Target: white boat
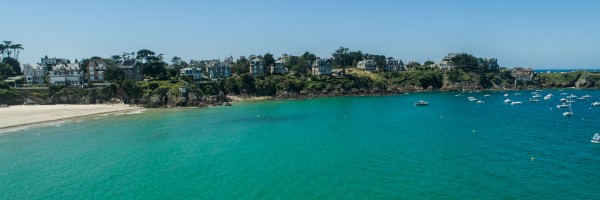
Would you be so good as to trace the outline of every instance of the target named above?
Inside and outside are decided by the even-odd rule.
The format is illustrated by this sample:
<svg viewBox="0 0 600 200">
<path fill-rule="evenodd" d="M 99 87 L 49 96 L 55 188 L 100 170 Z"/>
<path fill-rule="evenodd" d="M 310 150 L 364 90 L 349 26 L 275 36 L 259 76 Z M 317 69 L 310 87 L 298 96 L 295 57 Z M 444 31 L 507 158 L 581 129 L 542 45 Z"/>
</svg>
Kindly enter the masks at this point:
<svg viewBox="0 0 600 200">
<path fill-rule="evenodd" d="M 566 97 L 568 98 L 577 98 L 577 96 L 573 94 L 572 94 L 568 96 Z"/>
<path fill-rule="evenodd" d="M 569 107 L 569 111 L 563 113 L 563 116 L 572 116 L 573 115 L 571 101 L 570 99 Z"/>
<path fill-rule="evenodd" d="M 419 101 L 416 103 L 415 102 L 415 106 L 427 106 L 428 104 L 428 102 L 421 100 Z"/>
<path fill-rule="evenodd" d="M 595 102 L 590 105 L 594 106 L 600 106 L 600 102 Z"/>
<path fill-rule="evenodd" d="M 507 99 L 503 101 L 505 102 L 503 103 L 511 103 L 513 101 L 509 99 Z"/>
<path fill-rule="evenodd" d="M 560 105 L 555 106 L 558 108 L 567 108 L 570 106 L 568 104 L 564 103 Z"/>
<path fill-rule="evenodd" d="M 468 100 L 471 101 L 477 101 L 477 99 L 473 97 L 468 97 Z"/>
<path fill-rule="evenodd" d="M 491 95 L 487 94 L 485 95 L 483 96 L 485 97 L 491 97 Z"/>
<path fill-rule="evenodd" d="M 563 102 L 567 102 L 569 100 L 565 98 L 561 98 L 559 101 Z"/>
<path fill-rule="evenodd" d="M 534 93 L 533 98 L 541 98 L 541 95 L 539 94 L 535 94 Z"/>
<path fill-rule="evenodd" d="M 547 96 L 544 96 L 544 100 L 548 100 L 553 96 L 549 95 L 545 95 Z"/>
<path fill-rule="evenodd" d="M 502 96 L 507 97 L 510 95 L 507 93 L 506 93 Z"/>
<path fill-rule="evenodd" d="M 515 101 L 510 104 L 512 105 L 520 105 L 523 103 L 519 101 Z"/>
<path fill-rule="evenodd" d="M 561 96 L 565 96 L 569 94 L 566 93 L 560 93 Z"/>
<path fill-rule="evenodd" d="M 581 97 L 582 98 L 588 99 L 591 98 L 591 95 L 587 94 Z"/>
<path fill-rule="evenodd" d="M 479 104 L 483 104 L 484 102 L 485 101 L 478 100 L 477 103 Z"/>
<path fill-rule="evenodd" d="M 530 101 L 528 102 L 539 102 L 539 99 L 532 98 L 528 100 Z"/>
<path fill-rule="evenodd" d="M 595 133 L 595 134 L 592 139 L 591 142 L 594 143 L 600 143 L 600 133 Z"/>
<path fill-rule="evenodd" d="M 577 99 L 581 100 L 587 100 L 587 98 L 581 97 Z"/>
</svg>

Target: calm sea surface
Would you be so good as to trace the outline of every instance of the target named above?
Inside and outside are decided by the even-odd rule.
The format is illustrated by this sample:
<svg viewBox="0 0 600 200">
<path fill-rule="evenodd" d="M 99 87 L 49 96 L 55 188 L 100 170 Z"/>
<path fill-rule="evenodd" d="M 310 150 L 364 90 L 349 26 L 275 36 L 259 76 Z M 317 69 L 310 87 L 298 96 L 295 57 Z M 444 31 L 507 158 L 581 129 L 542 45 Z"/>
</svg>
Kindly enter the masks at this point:
<svg viewBox="0 0 600 200">
<path fill-rule="evenodd" d="M 464 93 L 422 93 L 383 97 L 358 97 L 326 98 L 295 101 L 270 101 L 237 103 L 232 107 L 216 107 L 208 109 L 165 109 L 147 110 L 141 113 L 98 116 L 31 127 L 21 130 L 0 133 L 0 199 L 105 199 L 109 198 L 134 199 L 416 199 L 600 199 L 600 145 L 589 142 L 595 132 L 600 132 L 600 108 L 590 105 L 600 97 L 600 90 L 544 90 L 540 94 L 554 93 L 554 98 L 534 103 L 528 101 L 532 91 L 511 91 L 508 98 L 524 102 L 520 105 L 505 104 L 501 92 Z M 593 99 L 573 102 L 573 117 L 565 117 L 561 114 L 568 109 L 556 109 L 561 92 L 578 95 L 591 94 Z M 413 103 L 421 99 L 429 101 L 428 107 L 415 107 Z M 466 100 L 469 95 L 486 102 L 481 104 Z"/>
</svg>

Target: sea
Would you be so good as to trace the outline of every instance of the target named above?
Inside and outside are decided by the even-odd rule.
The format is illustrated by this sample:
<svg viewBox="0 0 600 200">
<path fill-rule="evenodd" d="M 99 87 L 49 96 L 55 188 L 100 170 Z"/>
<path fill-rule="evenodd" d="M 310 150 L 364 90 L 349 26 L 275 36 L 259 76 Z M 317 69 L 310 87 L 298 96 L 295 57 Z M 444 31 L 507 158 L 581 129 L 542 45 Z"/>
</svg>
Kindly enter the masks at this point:
<svg viewBox="0 0 600 200">
<path fill-rule="evenodd" d="M 600 107 L 591 106 L 592 102 L 600 101 L 600 90 L 573 90 L 461 92 L 428 92 L 376 97 L 339 97 L 292 100 L 236 102 L 231 107 L 152 109 L 136 112 L 102 115 L 42 124 L 0 132 L 0 199 L 600 199 L 600 144 L 590 143 L 593 134 L 600 131 Z M 565 94 L 590 95 L 588 100 L 572 99 L 573 116 L 562 116 L 569 108 L 556 108 Z M 533 92 L 553 95 L 552 99 L 529 102 Z M 428 101 L 429 106 L 414 106 L 418 100 Z M 503 102 L 506 98 L 523 103 L 514 105 Z M 468 101 L 469 96 L 483 102 Z"/>
</svg>

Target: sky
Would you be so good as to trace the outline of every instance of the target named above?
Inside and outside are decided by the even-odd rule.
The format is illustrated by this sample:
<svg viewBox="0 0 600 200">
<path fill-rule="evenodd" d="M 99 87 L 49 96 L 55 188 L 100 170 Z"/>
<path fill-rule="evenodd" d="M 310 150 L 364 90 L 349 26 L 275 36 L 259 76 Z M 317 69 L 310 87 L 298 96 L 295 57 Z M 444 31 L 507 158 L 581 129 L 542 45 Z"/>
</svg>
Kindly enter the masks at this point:
<svg viewBox="0 0 600 200">
<path fill-rule="evenodd" d="M 174 55 L 186 61 L 193 59 L 222 59 L 227 56 L 235 57 L 271 53 L 277 57 L 284 53 L 298 55 L 308 51 L 320 57 L 328 57 L 341 46 L 371 54 L 384 55 L 408 61 L 439 61 L 449 52 L 463 52 L 485 58 L 497 58 L 501 67 L 530 67 L 536 69 L 569 68 L 578 69 L 600 68 L 600 1 L 514 0 L 493 1 L 475 0 L 434 1 L 374 0 L 355 1 L 345 0 L 256 0 L 250 1 L 214 0 L 0 0 L 0 41 L 8 40 L 23 45 L 24 49 L 19 56 L 20 63 L 37 63 L 44 56 L 64 58 L 72 60 L 97 56 L 105 57 L 146 49 L 163 54 L 168 63 Z"/>
</svg>

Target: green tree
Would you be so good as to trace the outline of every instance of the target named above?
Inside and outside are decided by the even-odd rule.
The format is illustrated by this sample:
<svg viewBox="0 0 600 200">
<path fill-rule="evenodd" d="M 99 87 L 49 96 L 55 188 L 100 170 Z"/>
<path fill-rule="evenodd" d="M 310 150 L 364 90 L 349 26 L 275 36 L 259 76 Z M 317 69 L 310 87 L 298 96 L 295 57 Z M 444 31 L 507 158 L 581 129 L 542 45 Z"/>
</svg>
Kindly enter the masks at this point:
<svg viewBox="0 0 600 200">
<path fill-rule="evenodd" d="M 125 79 L 125 74 L 123 70 L 119 68 L 114 66 L 111 66 L 107 68 L 106 75 L 106 80 L 107 80 L 116 84 L 120 86 L 122 86 L 123 82 Z"/>
<path fill-rule="evenodd" d="M 426 66 L 432 65 L 435 63 L 432 61 L 428 60 L 424 62 L 423 65 Z"/>
<path fill-rule="evenodd" d="M 479 63 L 477 58 L 470 54 L 465 53 L 461 53 L 451 58 L 450 62 L 458 69 L 461 69 L 467 72 L 471 72 L 477 70 L 479 66 Z"/>
<path fill-rule="evenodd" d="M 382 55 L 373 55 L 372 58 L 375 63 L 376 66 L 379 71 L 382 71 L 386 64 L 386 56 Z"/>
<path fill-rule="evenodd" d="M 333 59 L 334 57 L 334 61 L 338 66 L 338 67 L 342 69 L 342 75 L 345 76 L 346 72 L 346 70 L 345 69 L 349 62 L 352 62 L 349 53 L 349 49 L 341 46 L 333 53 L 332 54 Z"/>
<path fill-rule="evenodd" d="M 270 67 L 270 66 L 275 64 L 275 60 L 272 54 L 268 53 L 263 56 L 264 65 L 265 67 L 264 66 L 265 71 L 264 74 L 268 74 Z"/>
<path fill-rule="evenodd" d="M 22 75 L 21 69 L 19 61 L 11 57 L 4 57 L 6 58 L 2 59 L 2 63 L 4 63 L 12 67 L 12 71 L 14 72 L 14 75 Z"/>
</svg>

